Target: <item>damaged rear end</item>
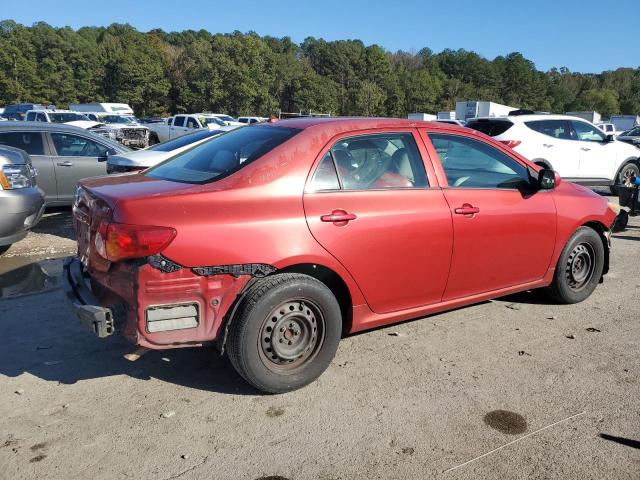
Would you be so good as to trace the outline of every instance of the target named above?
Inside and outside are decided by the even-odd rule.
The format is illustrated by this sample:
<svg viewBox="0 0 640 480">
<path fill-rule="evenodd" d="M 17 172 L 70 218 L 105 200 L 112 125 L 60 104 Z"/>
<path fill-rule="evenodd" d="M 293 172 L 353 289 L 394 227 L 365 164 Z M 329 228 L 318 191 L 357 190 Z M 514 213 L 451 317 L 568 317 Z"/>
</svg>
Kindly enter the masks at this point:
<svg viewBox="0 0 640 480">
<path fill-rule="evenodd" d="M 239 266 L 228 265 L 189 268 L 178 264 L 163 256 L 163 252 L 175 239 L 177 231 L 169 225 L 128 224 L 119 222 L 117 216 L 118 200 L 101 194 L 100 189 L 109 180 L 94 180 L 78 187 L 73 213 L 78 245 L 77 257 L 66 258 L 64 271 L 65 289 L 74 311 L 82 323 L 100 338 L 120 332 L 130 343 L 156 349 L 203 345 L 213 342 L 217 339 L 225 317 L 240 292 L 252 277 L 266 274 L 271 271 L 269 265 Z M 166 182 L 142 182 L 138 190 L 158 189 L 158 183 L 171 195 L 172 186 Z M 136 181 L 129 183 L 131 190 L 136 190 Z"/>
</svg>

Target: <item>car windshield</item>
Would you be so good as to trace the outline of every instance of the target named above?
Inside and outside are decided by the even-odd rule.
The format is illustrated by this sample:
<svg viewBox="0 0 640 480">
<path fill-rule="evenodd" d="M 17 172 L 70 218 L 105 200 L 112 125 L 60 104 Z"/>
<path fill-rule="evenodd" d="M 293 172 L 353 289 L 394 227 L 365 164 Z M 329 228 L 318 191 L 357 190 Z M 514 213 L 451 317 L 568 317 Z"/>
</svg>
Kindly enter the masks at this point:
<svg viewBox="0 0 640 480">
<path fill-rule="evenodd" d="M 219 115 L 216 117 L 225 122 L 235 122 L 235 119 L 232 117 L 228 115 Z"/>
<path fill-rule="evenodd" d="M 216 130 L 212 131 L 207 129 L 199 129 L 199 131 L 181 136 L 177 138 L 149 147 L 148 150 L 163 152 L 169 152 L 207 138 L 218 135 L 222 132 Z"/>
<path fill-rule="evenodd" d="M 69 112 L 56 112 L 54 113 L 49 113 L 49 117 L 51 122 L 58 123 L 63 123 L 73 121 L 85 120 L 89 120 L 85 115 Z"/>
<path fill-rule="evenodd" d="M 220 118 L 216 117 L 200 116 L 199 119 L 202 125 L 215 124 L 221 126 L 225 126 L 226 124 Z"/>
<path fill-rule="evenodd" d="M 184 152 L 161 164 L 147 171 L 144 175 L 166 180 L 187 183 L 207 183 L 230 174 L 240 169 L 259 158 L 290 139 L 301 131 L 298 129 L 270 126 L 253 126 L 234 130 L 220 135 L 212 140 L 204 143 Z"/>
<path fill-rule="evenodd" d="M 126 124 L 135 123 L 135 119 L 132 117 L 120 115 L 99 115 L 98 117 L 99 121 L 103 123 L 114 124 Z"/>
</svg>

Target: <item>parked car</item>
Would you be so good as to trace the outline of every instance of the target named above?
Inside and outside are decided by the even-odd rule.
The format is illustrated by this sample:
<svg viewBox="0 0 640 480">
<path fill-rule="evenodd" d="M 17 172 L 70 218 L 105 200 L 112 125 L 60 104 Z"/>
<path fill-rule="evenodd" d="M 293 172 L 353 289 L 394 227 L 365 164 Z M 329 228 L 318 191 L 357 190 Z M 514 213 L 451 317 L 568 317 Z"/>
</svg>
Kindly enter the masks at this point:
<svg viewBox="0 0 640 480">
<path fill-rule="evenodd" d="M 6 145 L 24 150 L 30 155 L 32 162 L 38 173 L 38 186 L 44 191 L 46 206 L 63 205 L 70 205 L 73 201 L 76 183 L 83 178 L 106 174 L 106 160 L 109 155 L 129 152 L 130 150 L 122 145 L 80 128 L 62 124 L 38 122 L 3 122 L 0 126 L 0 145 Z"/>
<path fill-rule="evenodd" d="M 621 132 L 616 131 L 615 125 L 611 123 L 596 123 L 598 124 L 594 124 L 606 135 L 613 135 L 615 136 Z"/>
<path fill-rule="evenodd" d="M 6 252 L 10 246 L 25 237 L 30 229 L 38 223 L 44 211 L 44 195 L 38 188 L 36 182 L 36 173 L 26 152 L 12 147 L 0 146 L 0 213 L 0 255 Z"/>
<path fill-rule="evenodd" d="M 52 123 L 62 123 L 88 129 L 93 128 L 99 125 L 99 123 L 91 120 L 83 114 L 66 110 L 31 110 L 26 112 L 25 121 L 43 122 Z"/>
<path fill-rule="evenodd" d="M 521 115 L 496 118 L 480 118 L 469 121 L 466 126 L 491 136 L 542 167 L 556 170 L 565 180 L 585 185 L 609 185 L 613 193 L 617 193 L 617 187 L 623 183 L 627 177 L 640 174 L 640 150 L 623 142 L 618 141 L 611 135 L 607 135 L 594 125 L 580 118 L 561 115 Z"/>
<path fill-rule="evenodd" d="M 214 113 L 208 113 L 207 115 L 213 116 L 216 117 L 221 120 L 228 126 L 241 126 L 243 122 L 240 122 L 236 119 L 231 116 L 226 114 Z"/>
<path fill-rule="evenodd" d="M 150 131 L 148 127 L 140 124 L 133 115 L 125 114 L 115 114 L 100 112 L 89 112 L 84 114 L 89 120 L 102 124 L 102 125 L 91 128 L 93 132 L 115 141 L 131 148 L 146 148 L 149 144 Z"/>
<path fill-rule="evenodd" d="M 26 113 L 31 110 L 45 110 L 49 107 L 39 104 L 27 103 L 19 104 L 7 105 L 4 110 L 2 114 L 3 117 L 9 120 L 20 121 L 24 120 Z"/>
<path fill-rule="evenodd" d="M 636 146 L 640 146 L 640 126 L 633 128 L 618 135 L 617 140 L 624 142 L 629 143 Z"/>
<path fill-rule="evenodd" d="M 543 288 L 560 303 L 580 302 L 589 296 L 608 270 L 610 226 L 616 216 L 606 199 L 581 186 L 562 181 L 553 171 L 538 167 L 508 147 L 470 129 L 435 123 L 418 123 L 402 119 L 304 118 L 254 125 L 231 131 L 186 151 L 142 173 L 79 182 L 73 216 L 78 238 L 78 256 L 65 259 L 64 285 L 69 299 L 80 320 L 101 338 L 119 332 L 136 345 L 156 349 L 213 344 L 224 350 L 239 373 L 256 388 L 270 393 L 297 389 L 317 378 L 330 364 L 342 333 L 360 331 L 530 289 Z"/>
<path fill-rule="evenodd" d="M 156 165 L 165 160 L 181 152 L 200 144 L 207 140 L 224 132 L 235 128 L 226 126 L 216 130 L 200 129 L 193 132 L 163 143 L 157 144 L 148 148 L 123 154 L 109 156 L 107 163 L 107 173 L 111 174 L 141 171 Z"/>
<path fill-rule="evenodd" d="M 198 129 L 206 128 L 211 130 L 223 127 L 227 124 L 215 115 L 204 113 L 197 113 L 193 114 L 179 114 L 168 119 L 166 123 L 149 124 L 148 127 L 151 131 L 151 144 L 167 141 L 184 135 Z"/>
<path fill-rule="evenodd" d="M 263 117 L 248 116 L 244 116 L 242 117 L 238 117 L 237 122 L 243 124 L 251 124 L 264 122 L 268 120 L 267 118 Z"/>
</svg>

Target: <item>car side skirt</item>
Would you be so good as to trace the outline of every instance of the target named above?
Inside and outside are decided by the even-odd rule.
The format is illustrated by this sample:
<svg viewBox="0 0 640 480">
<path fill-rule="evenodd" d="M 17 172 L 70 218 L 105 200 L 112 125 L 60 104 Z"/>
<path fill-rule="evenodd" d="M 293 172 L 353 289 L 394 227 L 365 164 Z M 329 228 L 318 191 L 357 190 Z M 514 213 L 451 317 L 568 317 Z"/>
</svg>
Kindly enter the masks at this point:
<svg viewBox="0 0 640 480">
<path fill-rule="evenodd" d="M 488 300 L 528 290 L 549 286 L 553 279 L 556 268 L 551 268 L 542 279 L 536 281 L 497 290 L 482 293 L 467 297 L 455 299 L 416 308 L 385 314 L 376 314 L 366 305 L 355 306 L 353 310 L 353 322 L 352 327 L 349 333 L 354 333 L 378 327 L 408 320 L 417 319 L 426 316 L 474 304 Z"/>
<path fill-rule="evenodd" d="M 574 183 L 586 186 L 610 186 L 616 183 L 612 180 L 604 178 L 571 178 L 563 177 L 563 181 Z"/>
</svg>

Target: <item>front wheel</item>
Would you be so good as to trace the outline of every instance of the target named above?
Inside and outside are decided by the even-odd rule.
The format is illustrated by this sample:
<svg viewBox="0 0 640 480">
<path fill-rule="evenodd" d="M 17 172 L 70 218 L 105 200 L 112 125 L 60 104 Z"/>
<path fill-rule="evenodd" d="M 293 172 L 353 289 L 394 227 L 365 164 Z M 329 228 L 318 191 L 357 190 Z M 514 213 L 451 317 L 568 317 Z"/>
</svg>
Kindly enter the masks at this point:
<svg viewBox="0 0 640 480">
<path fill-rule="evenodd" d="M 2 245 L 4 246 L 0 246 L 0 255 L 4 254 L 11 246 L 12 245 Z"/>
<path fill-rule="evenodd" d="M 569 304 L 581 302 L 592 294 L 600 280 L 604 265 L 604 246 L 598 233 L 591 228 L 583 226 L 577 229 L 568 241 L 561 254 L 557 264 L 552 284 L 548 287 L 547 292 L 551 298 L 560 303 Z"/>
<path fill-rule="evenodd" d="M 261 391 L 269 393 L 282 393 L 300 388 L 312 382 L 322 374 L 335 355 L 342 331 L 341 310 L 336 298 L 326 285 L 311 277 L 299 274 L 285 273 L 263 278 L 251 286 L 240 306 L 237 318 L 231 319 L 227 344 L 227 350 L 230 361 L 239 374 L 249 383 Z"/>
<path fill-rule="evenodd" d="M 640 176 L 640 167 L 633 163 L 628 163 L 623 166 L 618 175 L 616 179 L 614 184 L 610 188 L 613 195 L 618 195 L 619 191 L 618 187 L 624 184 L 628 178 Z"/>
</svg>

